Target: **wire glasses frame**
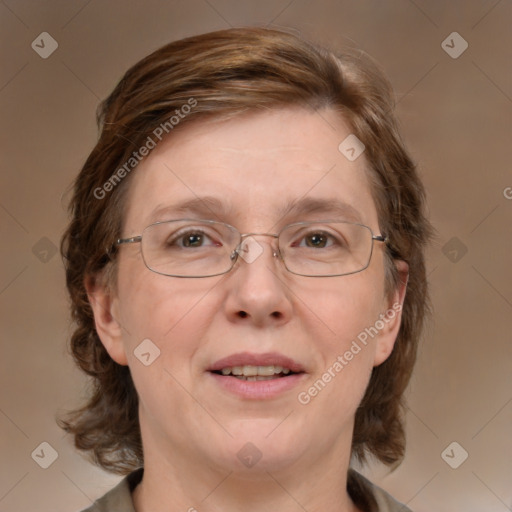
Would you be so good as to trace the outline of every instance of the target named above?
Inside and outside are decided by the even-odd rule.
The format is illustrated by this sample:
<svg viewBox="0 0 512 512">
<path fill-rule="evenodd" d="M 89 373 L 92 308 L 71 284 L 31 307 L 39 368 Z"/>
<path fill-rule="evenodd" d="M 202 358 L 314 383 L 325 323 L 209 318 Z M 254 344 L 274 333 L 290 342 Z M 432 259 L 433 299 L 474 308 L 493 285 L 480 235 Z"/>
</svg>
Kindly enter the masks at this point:
<svg viewBox="0 0 512 512">
<path fill-rule="evenodd" d="M 153 223 L 146 227 L 140 235 L 115 240 L 113 247 L 127 244 L 140 243 L 142 258 L 147 268 L 155 273 L 171 277 L 185 277 L 196 278 L 211 277 L 225 274 L 232 270 L 240 256 L 250 263 L 245 254 L 251 251 L 246 242 L 248 237 L 259 236 L 269 236 L 277 239 L 277 249 L 273 251 L 272 256 L 281 259 L 287 271 L 297 275 L 308 277 L 335 277 L 361 272 L 369 266 L 373 251 L 374 242 L 388 243 L 388 237 L 381 234 L 375 236 L 370 227 L 363 224 L 337 220 L 328 220 L 297 222 L 283 227 L 279 233 L 241 233 L 234 227 L 226 223 L 202 219 L 179 219 Z M 309 233 L 334 240 L 337 247 L 318 252 L 318 247 L 306 254 L 308 250 L 296 251 L 294 256 L 288 256 L 287 249 L 282 250 L 281 245 L 283 239 L 300 234 L 300 229 L 314 228 Z M 213 240 L 212 234 L 201 230 L 205 228 L 224 230 L 223 236 L 227 251 L 223 253 L 218 249 L 225 246 L 218 243 L 211 244 L 209 254 L 204 254 L 208 247 L 195 247 L 196 250 L 183 251 L 184 247 L 178 246 L 173 242 L 182 239 L 188 233 L 194 237 L 204 235 Z M 360 247 L 364 257 L 353 261 L 359 263 L 348 271 L 338 272 L 304 271 L 308 265 L 321 269 L 323 265 L 339 265 L 342 259 L 353 258 L 352 249 L 358 243 L 368 245 Z M 219 267 L 213 272 L 209 271 L 192 274 L 188 270 L 193 266 L 199 267 L 199 263 L 208 268 Z M 170 267 L 170 262 L 177 268 L 172 272 L 164 271 L 158 265 Z M 334 233 L 333 225 L 342 226 L 345 234 Z M 173 227 L 182 223 L 188 231 L 183 232 Z M 177 272 L 179 264 L 183 265 L 181 272 Z M 321 261 L 322 257 L 332 261 Z M 159 263 L 159 259 L 163 259 L 165 263 Z M 303 237 L 308 234 L 302 232 Z"/>
</svg>

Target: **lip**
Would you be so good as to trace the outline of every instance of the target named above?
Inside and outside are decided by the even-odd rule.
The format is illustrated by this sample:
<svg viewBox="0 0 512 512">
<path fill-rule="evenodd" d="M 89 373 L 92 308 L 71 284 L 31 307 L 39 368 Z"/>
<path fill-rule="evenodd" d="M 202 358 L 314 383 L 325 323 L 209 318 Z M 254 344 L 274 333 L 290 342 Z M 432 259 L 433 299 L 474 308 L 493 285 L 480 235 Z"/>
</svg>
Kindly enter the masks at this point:
<svg viewBox="0 0 512 512">
<path fill-rule="evenodd" d="M 207 369 L 207 373 L 213 380 L 218 385 L 223 389 L 243 399 L 261 400 L 272 399 L 290 390 L 295 387 L 306 378 L 305 369 L 301 364 L 288 357 L 278 353 L 266 353 L 262 354 L 244 353 L 240 353 L 231 355 L 215 362 Z M 224 376 L 213 372 L 221 370 L 226 367 L 245 366 L 245 365 L 260 366 L 266 366 L 273 365 L 287 368 L 296 373 L 270 380 L 256 381 L 247 381 L 231 376 Z"/>
</svg>

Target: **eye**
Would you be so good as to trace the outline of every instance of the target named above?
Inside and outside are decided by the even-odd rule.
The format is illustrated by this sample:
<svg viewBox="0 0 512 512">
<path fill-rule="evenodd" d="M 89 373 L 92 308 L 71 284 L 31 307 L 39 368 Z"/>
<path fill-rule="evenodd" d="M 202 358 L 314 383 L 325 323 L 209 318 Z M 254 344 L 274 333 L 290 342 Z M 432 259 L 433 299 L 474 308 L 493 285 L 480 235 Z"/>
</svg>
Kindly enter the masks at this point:
<svg viewBox="0 0 512 512">
<path fill-rule="evenodd" d="M 181 248 L 197 248 L 207 246 L 222 246 L 221 242 L 213 240 L 211 236 L 204 231 L 199 229 L 189 229 L 185 230 L 181 230 L 173 234 L 167 238 L 166 243 L 167 246 L 177 246 Z"/>
<path fill-rule="evenodd" d="M 324 230 L 314 230 L 301 235 L 298 241 L 293 243 L 292 246 L 297 247 L 305 247 L 310 248 L 321 249 L 331 247 L 334 245 L 344 245 L 340 237 L 328 232 Z"/>
</svg>

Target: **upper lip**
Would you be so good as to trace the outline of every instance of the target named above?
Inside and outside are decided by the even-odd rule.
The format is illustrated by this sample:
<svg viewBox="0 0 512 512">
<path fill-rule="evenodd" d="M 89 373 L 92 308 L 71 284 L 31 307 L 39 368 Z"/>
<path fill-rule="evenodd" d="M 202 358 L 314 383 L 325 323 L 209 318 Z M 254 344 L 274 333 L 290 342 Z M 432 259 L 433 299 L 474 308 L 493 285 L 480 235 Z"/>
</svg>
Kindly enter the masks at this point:
<svg viewBox="0 0 512 512">
<path fill-rule="evenodd" d="M 266 353 L 258 354 L 245 352 L 243 353 L 237 353 L 223 358 L 213 363 L 208 369 L 208 371 L 219 371 L 225 368 L 239 367 L 248 365 L 253 366 L 281 366 L 289 369 L 295 373 L 300 373 L 305 371 L 303 366 L 289 357 L 278 353 Z"/>
</svg>

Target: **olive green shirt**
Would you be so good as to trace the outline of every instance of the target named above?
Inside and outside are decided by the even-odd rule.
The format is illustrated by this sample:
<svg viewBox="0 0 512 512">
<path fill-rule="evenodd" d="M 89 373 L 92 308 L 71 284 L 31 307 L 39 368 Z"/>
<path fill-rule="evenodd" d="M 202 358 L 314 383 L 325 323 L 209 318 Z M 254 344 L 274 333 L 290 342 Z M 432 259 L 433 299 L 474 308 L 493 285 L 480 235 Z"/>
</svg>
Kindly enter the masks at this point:
<svg viewBox="0 0 512 512">
<path fill-rule="evenodd" d="M 352 500 L 363 512 L 412 512 L 409 508 L 393 499 L 390 495 L 353 470 L 349 470 L 347 489 Z M 131 493 L 142 479 L 143 473 L 143 468 L 140 468 L 127 476 L 115 487 L 83 512 L 136 512 L 133 503 Z"/>
</svg>

